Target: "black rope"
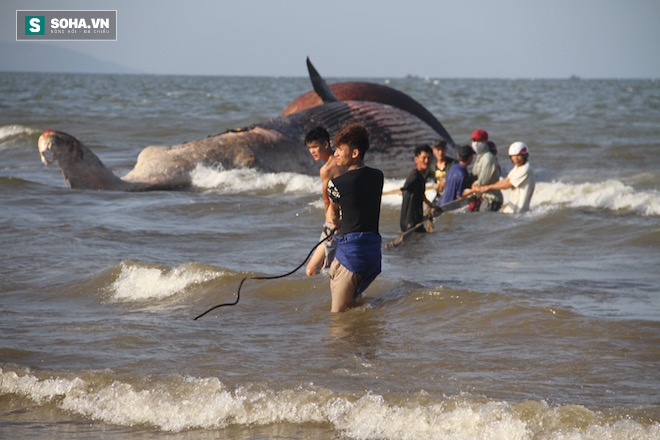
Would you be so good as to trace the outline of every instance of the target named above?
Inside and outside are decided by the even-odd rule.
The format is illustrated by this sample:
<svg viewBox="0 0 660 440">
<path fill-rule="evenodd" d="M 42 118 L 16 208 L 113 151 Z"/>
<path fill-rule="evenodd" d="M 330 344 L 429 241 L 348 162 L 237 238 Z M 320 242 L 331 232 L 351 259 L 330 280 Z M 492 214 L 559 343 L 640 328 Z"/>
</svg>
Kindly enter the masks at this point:
<svg viewBox="0 0 660 440">
<path fill-rule="evenodd" d="M 440 206 L 434 206 L 429 214 L 423 217 L 421 221 L 412 227 L 403 232 L 394 240 L 387 243 L 387 248 L 395 247 L 402 243 L 404 238 L 409 235 L 420 227 L 424 225 L 425 222 L 430 221 L 439 216 L 444 212 L 457 209 L 467 204 L 476 199 L 476 194 L 471 194 L 471 195 L 458 199 L 452 201 Z"/>
<path fill-rule="evenodd" d="M 247 280 L 272 280 L 286 277 L 296 272 L 305 264 L 317 247 L 324 243 L 329 238 L 336 232 L 332 228 L 323 239 L 312 248 L 302 263 L 291 271 L 285 274 L 274 276 L 256 276 L 246 277 L 241 280 L 238 287 L 236 295 L 236 300 L 233 302 L 219 304 L 210 308 L 193 319 L 197 320 L 215 309 L 226 306 L 234 306 L 240 301 L 240 291 L 244 282 Z"/>
</svg>

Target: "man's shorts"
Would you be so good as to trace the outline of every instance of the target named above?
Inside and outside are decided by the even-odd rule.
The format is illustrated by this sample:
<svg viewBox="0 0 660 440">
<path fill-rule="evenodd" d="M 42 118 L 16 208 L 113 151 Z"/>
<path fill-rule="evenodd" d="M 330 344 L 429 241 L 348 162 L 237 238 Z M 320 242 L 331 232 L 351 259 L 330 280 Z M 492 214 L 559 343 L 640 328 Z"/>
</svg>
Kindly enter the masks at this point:
<svg viewBox="0 0 660 440">
<path fill-rule="evenodd" d="M 355 298 L 358 287 L 362 280 L 362 276 L 352 272 L 343 266 L 336 258 L 332 263 L 329 270 L 330 282 L 330 288 L 333 295 L 338 294 L 343 297 L 349 296 Z"/>
<path fill-rule="evenodd" d="M 325 260 L 322 268 L 329 268 L 334 259 L 337 247 L 337 242 L 335 238 L 335 234 L 332 235 L 329 240 L 324 240 L 328 235 L 332 229 L 332 222 L 325 222 L 324 225 L 323 230 L 320 236 L 319 240 L 323 240 L 323 245 L 325 252 Z"/>
</svg>

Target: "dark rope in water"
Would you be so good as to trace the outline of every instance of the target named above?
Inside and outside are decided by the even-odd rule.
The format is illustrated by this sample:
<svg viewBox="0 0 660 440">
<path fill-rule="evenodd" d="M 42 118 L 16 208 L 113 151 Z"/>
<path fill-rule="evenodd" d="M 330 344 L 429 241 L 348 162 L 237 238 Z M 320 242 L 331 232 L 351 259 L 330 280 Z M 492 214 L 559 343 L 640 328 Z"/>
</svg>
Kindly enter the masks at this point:
<svg viewBox="0 0 660 440">
<path fill-rule="evenodd" d="M 197 320 L 215 309 L 226 306 L 234 306 L 240 301 L 240 291 L 243 285 L 246 280 L 272 280 L 286 277 L 296 272 L 305 264 L 317 247 L 324 243 L 329 238 L 335 233 L 335 229 L 329 231 L 323 239 L 312 248 L 304 260 L 296 268 L 285 274 L 274 276 L 256 276 L 246 277 L 241 280 L 238 287 L 235 301 L 216 305 L 207 310 L 194 318 L 194 320 Z"/>
</svg>

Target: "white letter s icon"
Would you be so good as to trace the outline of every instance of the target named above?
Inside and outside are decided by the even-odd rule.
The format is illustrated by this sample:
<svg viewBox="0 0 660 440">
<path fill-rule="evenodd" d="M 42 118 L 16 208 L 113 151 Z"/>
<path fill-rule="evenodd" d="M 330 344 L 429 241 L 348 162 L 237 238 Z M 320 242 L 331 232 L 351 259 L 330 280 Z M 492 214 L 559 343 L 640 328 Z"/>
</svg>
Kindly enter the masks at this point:
<svg viewBox="0 0 660 440">
<path fill-rule="evenodd" d="M 40 32 L 41 28 L 40 23 L 40 19 L 36 17 L 32 18 L 31 18 L 29 22 L 31 27 L 29 28 L 30 32 L 35 33 L 36 33 Z"/>
</svg>

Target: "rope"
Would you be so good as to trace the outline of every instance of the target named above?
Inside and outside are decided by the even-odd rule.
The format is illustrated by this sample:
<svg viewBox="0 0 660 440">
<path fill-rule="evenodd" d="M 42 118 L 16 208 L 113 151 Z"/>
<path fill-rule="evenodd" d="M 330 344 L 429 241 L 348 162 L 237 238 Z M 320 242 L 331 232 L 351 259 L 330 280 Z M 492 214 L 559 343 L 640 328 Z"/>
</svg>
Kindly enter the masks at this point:
<svg viewBox="0 0 660 440">
<path fill-rule="evenodd" d="M 323 239 L 312 248 L 304 260 L 296 268 L 285 274 L 274 276 L 252 276 L 243 278 L 240 282 L 236 294 L 236 298 L 234 302 L 219 304 L 212 307 L 194 318 L 194 320 L 197 320 L 215 309 L 226 306 L 234 306 L 240 301 L 240 292 L 244 282 L 248 280 L 272 280 L 286 277 L 296 272 L 305 264 L 317 247 L 322 244 L 336 232 L 332 228 Z"/>
<path fill-rule="evenodd" d="M 418 228 L 424 225 L 425 221 L 431 221 L 436 217 L 440 216 L 443 212 L 455 210 L 469 203 L 477 197 L 473 194 L 463 198 L 457 199 L 443 205 L 433 207 L 430 213 L 422 218 L 422 221 L 400 234 L 397 238 L 387 243 L 387 248 L 395 247 L 402 243 L 404 238 L 412 233 Z"/>
</svg>

